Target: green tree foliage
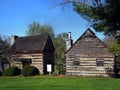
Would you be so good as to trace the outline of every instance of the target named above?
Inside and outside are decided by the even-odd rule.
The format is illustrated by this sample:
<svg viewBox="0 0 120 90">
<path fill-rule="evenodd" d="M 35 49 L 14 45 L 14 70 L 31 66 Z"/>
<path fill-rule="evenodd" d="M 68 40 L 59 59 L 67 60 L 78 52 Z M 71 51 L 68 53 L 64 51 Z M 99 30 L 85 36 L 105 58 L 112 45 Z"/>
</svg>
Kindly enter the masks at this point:
<svg viewBox="0 0 120 90">
<path fill-rule="evenodd" d="M 65 42 L 67 38 L 67 33 L 60 33 L 62 34 L 58 34 L 54 40 L 53 39 L 55 46 L 56 50 L 55 53 L 55 61 L 56 59 L 55 63 L 60 62 L 64 62 L 65 60 L 65 56 L 64 56 L 66 48 L 66 42 Z"/>
<path fill-rule="evenodd" d="M 105 45 L 106 44 L 109 51 L 115 54 L 120 54 L 120 45 L 116 39 L 117 38 L 115 38 L 112 36 L 106 36 L 104 40 Z"/>
<path fill-rule="evenodd" d="M 29 25 L 28 30 L 27 29 L 26 34 L 30 36 L 33 35 L 38 35 L 45 34 L 50 35 L 53 39 L 55 35 L 54 36 L 54 32 L 51 25 L 46 24 L 42 25 L 40 23 L 34 22 L 33 23 Z"/>
<path fill-rule="evenodd" d="M 102 32 L 106 35 L 111 35 L 109 34 L 115 35 L 116 33 L 116 32 L 120 31 L 120 0 L 59 0 L 61 1 L 56 1 L 56 3 L 59 3 L 54 6 L 67 6 L 67 4 L 72 3 L 73 8 L 75 12 L 76 12 L 82 17 L 86 20 L 88 20 L 93 28 L 97 31 Z"/>
<path fill-rule="evenodd" d="M 108 47 L 109 51 L 117 55 L 118 54 L 120 54 L 120 44 L 114 44 L 110 47 Z"/>
<path fill-rule="evenodd" d="M 68 35 L 67 33 L 62 33 L 60 34 L 59 34 L 55 37 L 53 41 L 54 41 L 54 45 L 56 49 L 55 52 L 55 73 L 60 74 L 65 71 L 63 68 L 63 67 L 65 63 L 65 58 L 66 44 L 66 39 L 68 38 L 67 34 Z M 60 67 L 61 65 L 62 67 L 61 68 L 63 69 L 60 69 Z"/>
<path fill-rule="evenodd" d="M 7 39 L 5 39 L 3 40 L 0 36 L 0 61 L 3 62 L 8 62 L 9 56 L 10 45 L 9 44 Z"/>
<path fill-rule="evenodd" d="M 106 47 L 110 47 L 114 44 L 117 44 L 118 43 L 116 38 L 112 36 L 105 36 L 105 39 L 104 37 L 103 42 L 108 46 Z"/>
<path fill-rule="evenodd" d="M 57 35 L 56 36 L 55 38 L 55 32 L 54 34 L 52 26 L 44 24 L 45 25 L 42 25 L 36 22 L 32 22 L 34 23 L 30 24 L 26 34 L 29 35 L 37 35 L 46 34 L 50 35 L 53 41 L 55 48 L 55 63 L 57 63 L 61 61 L 64 61 L 65 59 L 64 55 L 65 51 L 65 47 L 66 47 L 65 43 L 66 37 L 67 39 L 67 34 L 66 33 L 62 33 Z"/>
<path fill-rule="evenodd" d="M 85 19 L 91 22 L 92 27 L 97 31 L 102 32 L 104 32 L 104 34 L 111 35 L 109 34 L 115 35 L 116 32 L 120 31 L 120 0 L 77 0 L 79 1 L 75 0 L 71 0 L 73 1 L 73 7 L 75 11 L 79 14 Z"/>
</svg>

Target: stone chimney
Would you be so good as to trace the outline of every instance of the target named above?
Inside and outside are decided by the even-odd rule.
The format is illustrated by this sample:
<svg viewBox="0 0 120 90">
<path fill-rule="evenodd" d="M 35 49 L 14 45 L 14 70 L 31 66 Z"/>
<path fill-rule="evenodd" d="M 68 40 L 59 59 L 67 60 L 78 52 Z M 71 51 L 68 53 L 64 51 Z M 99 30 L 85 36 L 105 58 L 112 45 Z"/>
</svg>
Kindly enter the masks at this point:
<svg viewBox="0 0 120 90">
<path fill-rule="evenodd" d="M 13 45 L 15 41 L 18 37 L 19 36 L 14 35 L 12 36 L 11 37 L 11 45 Z"/>
<path fill-rule="evenodd" d="M 71 35 L 71 32 L 68 32 L 68 39 L 66 41 L 66 50 L 67 50 L 72 46 L 73 42 Z"/>
</svg>

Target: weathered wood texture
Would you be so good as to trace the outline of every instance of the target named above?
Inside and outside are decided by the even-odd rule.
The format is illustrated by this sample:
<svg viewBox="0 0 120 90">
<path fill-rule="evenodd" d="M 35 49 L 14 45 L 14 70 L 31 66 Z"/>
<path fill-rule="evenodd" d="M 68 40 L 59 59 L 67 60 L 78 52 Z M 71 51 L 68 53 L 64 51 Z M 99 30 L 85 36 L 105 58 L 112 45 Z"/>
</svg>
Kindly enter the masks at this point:
<svg viewBox="0 0 120 90">
<path fill-rule="evenodd" d="M 22 61 L 26 60 L 30 60 L 33 62 L 29 65 L 37 67 L 39 70 L 40 74 L 43 74 L 43 54 L 15 54 L 17 55 L 12 55 L 11 62 L 11 66 L 18 66 L 21 70 L 23 68 L 23 64 Z"/>
<path fill-rule="evenodd" d="M 91 76 L 106 76 L 113 75 L 114 73 L 114 55 L 109 52 L 106 47 L 104 43 L 99 39 L 98 39 L 92 31 L 88 29 L 73 45 L 67 52 L 66 50 L 66 74 L 69 75 L 74 75 Z M 101 60 L 102 63 L 103 61 L 103 66 L 97 66 L 97 60 Z M 79 65 L 76 64 L 75 66 L 74 62 L 76 61 L 79 62 Z"/>
<path fill-rule="evenodd" d="M 114 59 L 112 58 L 104 58 L 103 63 L 104 61 L 104 65 L 102 66 L 97 66 L 96 63 L 97 58 L 80 58 L 76 60 L 80 62 L 80 64 L 81 65 L 77 66 L 73 64 L 73 59 L 70 59 L 70 58 L 66 60 L 66 71 L 67 73 L 65 74 L 70 75 L 78 75 L 87 76 L 85 75 L 90 76 L 108 76 L 114 74 Z"/>
<path fill-rule="evenodd" d="M 11 66 L 17 66 L 22 69 L 24 67 L 28 65 L 34 66 L 38 68 L 41 75 L 42 74 L 46 74 L 47 72 L 47 64 L 51 64 L 52 66 L 52 70 L 53 72 L 54 64 L 54 53 L 55 49 L 52 41 L 50 37 L 51 36 L 45 35 L 38 35 L 36 36 L 32 36 L 18 37 L 15 41 L 12 47 L 11 54 L 12 54 L 11 57 Z"/>
</svg>

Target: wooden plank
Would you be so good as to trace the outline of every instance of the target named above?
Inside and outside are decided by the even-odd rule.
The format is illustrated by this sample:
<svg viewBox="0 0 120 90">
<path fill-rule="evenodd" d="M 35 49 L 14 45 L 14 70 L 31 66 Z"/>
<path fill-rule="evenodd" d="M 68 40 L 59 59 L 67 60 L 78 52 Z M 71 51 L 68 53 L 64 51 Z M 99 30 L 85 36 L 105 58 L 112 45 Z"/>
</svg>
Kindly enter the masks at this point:
<svg viewBox="0 0 120 90">
<path fill-rule="evenodd" d="M 109 61 L 114 61 L 114 58 L 104 58 L 104 60 L 108 61 L 111 60 Z"/>
<path fill-rule="evenodd" d="M 32 58 L 30 59 L 35 58 L 43 58 L 43 55 L 41 54 L 15 54 L 17 55 L 12 55 L 13 58 L 27 58 L 25 59 L 30 58 Z"/>
<path fill-rule="evenodd" d="M 100 76 L 109 77 L 109 75 L 105 73 L 97 74 L 93 74 L 95 73 L 91 74 L 85 73 L 86 74 L 82 73 L 78 73 L 70 72 L 65 73 L 68 75 L 73 75 L 86 76 Z"/>
<path fill-rule="evenodd" d="M 95 74 L 106 73 L 108 72 L 105 71 L 81 71 L 75 70 L 77 71 L 67 70 L 67 72 L 77 72 L 82 73 L 86 73 L 93 74 L 91 73 Z"/>
<path fill-rule="evenodd" d="M 32 62 L 43 62 L 43 59 L 39 58 L 37 59 L 32 59 Z"/>
<path fill-rule="evenodd" d="M 69 57 L 65 60 L 68 61 L 69 61 L 77 59 L 81 61 L 81 60 L 88 61 L 94 61 L 99 58 L 79 58 L 81 57 L 75 58 L 76 57 L 69 58 Z M 102 58 L 103 60 L 108 61 L 114 61 L 114 58 Z"/>
</svg>

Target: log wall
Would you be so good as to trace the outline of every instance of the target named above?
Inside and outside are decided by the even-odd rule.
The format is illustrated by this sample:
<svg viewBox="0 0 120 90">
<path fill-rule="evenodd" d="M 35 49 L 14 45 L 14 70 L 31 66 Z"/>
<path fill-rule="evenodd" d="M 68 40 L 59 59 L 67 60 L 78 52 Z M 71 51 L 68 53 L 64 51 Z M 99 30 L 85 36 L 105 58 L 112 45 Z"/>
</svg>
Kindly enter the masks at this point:
<svg viewBox="0 0 120 90">
<path fill-rule="evenodd" d="M 11 60 L 11 66 L 16 66 L 20 68 L 21 70 L 23 67 L 22 60 L 26 59 L 27 61 L 27 59 L 32 61 L 31 66 L 34 66 L 39 69 L 40 74 L 43 74 L 43 54 L 15 54 L 17 55 L 12 55 Z"/>
<path fill-rule="evenodd" d="M 66 58 L 66 74 L 69 75 L 74 75 L 91 76 L 109 76 L 114 74 L 114 55 L 108 51 L 108 50 L 105 44 L 96 36 L 94 32 L 93 32 L 89 29 L 87 29 L 76 41 L 72 46 L 71 48 L 67 50 L 65 54 Z"/>
<path fill-rule="evenodd" d="M 66 59 L 66 74 L 69 75 L 74 75 L 89 76 L 110 76 L 114 74 L 114 58 L 101 58 L 99 59 L 103 60 L 104 65 L 102 66 L 97 66 L 97 64 L 96 63 L 98 58 L 81 58 L 77 57 L 79 58 L 70 57 Z M 75 62 L 73 61 L 79 61 L 80 63 L 80 65 L 76 65 L 72 64 Z"/>
</svg>

